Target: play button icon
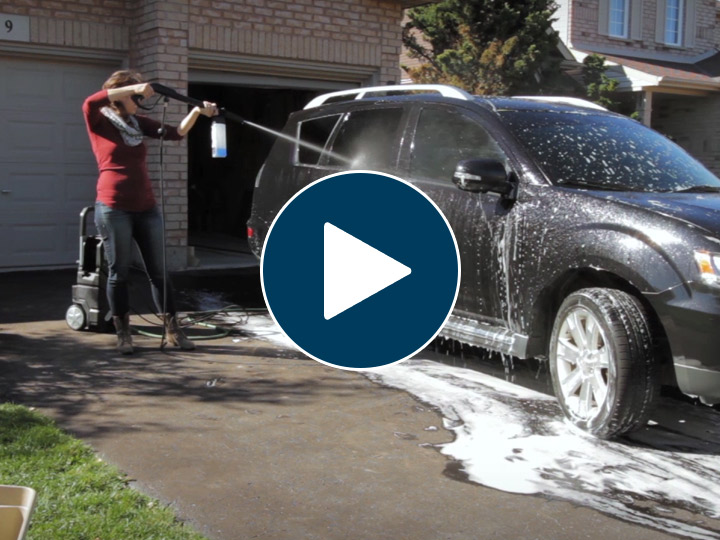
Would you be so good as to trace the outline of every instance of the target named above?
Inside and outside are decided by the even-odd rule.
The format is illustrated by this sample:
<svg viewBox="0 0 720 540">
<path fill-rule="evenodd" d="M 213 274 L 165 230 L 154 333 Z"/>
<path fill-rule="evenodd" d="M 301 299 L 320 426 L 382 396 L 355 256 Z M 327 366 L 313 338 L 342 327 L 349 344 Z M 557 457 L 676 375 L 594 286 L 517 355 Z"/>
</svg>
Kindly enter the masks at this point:
<svg viewBox="0 0 720 540">
<path fill-rule="evenodd" d="M 437 335 L 451 313 L 458 293 L 460 269 L 457 245 L 447 221 L 435 204 L 418 188 L 396 177 L 371 171 L 350 171 L 329 176 L 308 185 L 293 196 L 278 212 L 266 237 L 261 260 L 261 283 L 268 310 L 285 335 L 309 356 L 323 363 L 346 369 L 366 369 L 398 362 L 419 352 Z"/>
<path fill-rule="evenodd" d="M 324 232 L 324 318 L 329 320 L 410 274 L 411 269 L 340 229 L 330 223 L 325 223 Z"/>
</svg>

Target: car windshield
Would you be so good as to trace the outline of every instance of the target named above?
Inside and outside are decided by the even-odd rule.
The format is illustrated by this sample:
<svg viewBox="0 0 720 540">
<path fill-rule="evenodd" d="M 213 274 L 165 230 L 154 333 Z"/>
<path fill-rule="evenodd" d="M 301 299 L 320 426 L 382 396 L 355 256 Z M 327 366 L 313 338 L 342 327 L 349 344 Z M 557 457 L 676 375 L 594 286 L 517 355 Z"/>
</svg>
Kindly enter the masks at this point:
<svg viewBox="0 0 720 540">
<path fill-rule="evenodd" d="M 528 150 L 553 184 L 596 189 L 654 192 L 711 192 L 720 187 L 720 180 L 685 151 L 665 137 L 635 121 L 620 116 L 540 111 L 501 111 L 501 115 L 518 139 Z"/>
</svg>

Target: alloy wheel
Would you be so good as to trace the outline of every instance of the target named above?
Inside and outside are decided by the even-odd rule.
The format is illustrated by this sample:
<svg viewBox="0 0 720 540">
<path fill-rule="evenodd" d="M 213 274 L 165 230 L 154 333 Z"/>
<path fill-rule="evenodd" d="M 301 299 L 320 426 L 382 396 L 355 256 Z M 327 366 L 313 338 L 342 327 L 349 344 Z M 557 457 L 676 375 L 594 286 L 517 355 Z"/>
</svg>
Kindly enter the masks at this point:
<svg viewBox="0 0 720 540">
<path fill-rule="evenodd" d="M 599 415 L 607 399 L 609 387 L 612 383 L 613 373 L 612 355 L 605 332 L 595 315 L 580 305 L 568 312 L 562 322 L 558 336 L 556 355 L 557 371 L 562 398 L 571 413 L 581 420 L 590 420 Z"/>
</svg>

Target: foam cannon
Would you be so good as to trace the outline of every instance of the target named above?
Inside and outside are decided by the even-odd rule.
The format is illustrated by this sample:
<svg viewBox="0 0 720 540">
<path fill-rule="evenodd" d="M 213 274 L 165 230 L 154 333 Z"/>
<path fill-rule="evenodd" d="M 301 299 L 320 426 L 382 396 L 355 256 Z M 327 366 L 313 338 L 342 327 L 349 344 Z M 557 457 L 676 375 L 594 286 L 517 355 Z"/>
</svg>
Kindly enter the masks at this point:
<svg viewBox="0 0 720 540">
<path fill-rule="evenodd" d="M 226 119 L 242 124 L 246 122 L 243 117 L 220 107 L 218 116 L 212 117 L 211 135 L 212 157 L 217 158 L 222 158 L 227 157 Z M 200 100 L 186 96 L 169 87 L 159 83 L 154 82 L 150 84 L 155 93 L 170 98 L 198 107 L 204 107 L 204 102 Z M 140 98 L 142 96 L 135 96 Z"/>
</svg>

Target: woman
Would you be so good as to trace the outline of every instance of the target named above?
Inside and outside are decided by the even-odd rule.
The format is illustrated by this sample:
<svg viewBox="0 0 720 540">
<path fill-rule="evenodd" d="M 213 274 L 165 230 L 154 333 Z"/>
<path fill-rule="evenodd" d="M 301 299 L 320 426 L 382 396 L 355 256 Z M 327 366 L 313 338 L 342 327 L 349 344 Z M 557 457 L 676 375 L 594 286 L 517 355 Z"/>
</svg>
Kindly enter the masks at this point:
<svg viewBox="0 0 720 540">
<path fill-rule="evenodd" d="M 143 83 L 140 73 L 129 70 L 114 72 L 103 85 L 100 91 L 88 97 L 83 104 L 83 112 L 92 148 L 98 164 L 99 172 L 95 210 L 95 222 L 104 244 L 108 267 L 107 294 L 118 338 L 117 349 L 124 354 L 131 354 L 133 350 L 129 319 L 129 299 L 127 283 L 132 254 L 132 241 L 137 242 L 150 281 L 153 297 L 159 313 L 163 310 L 163 291 L 167 286 L 165 328 L 168 342 L 185 350 L 192 350 L 195 346 L 183 333 L 178 324 L 171 284 L 164 285 L 165 277 L 162 258 L 164 246 L 162 218 L 156 204 L 147 170 L 146 157 L 147 153 L 143 137 L 160 138 L 161 123 L 137 113 L 137 97 L 148 98 L 154 94 L 151 84 Z M 204 102 L 204 108 L 194 107 L 177 128 L 165 127 L 164 139 L 181 140 L 193 126 L 201 114 L 209 117 L 218 114 L 215 103 Z"/>
</svg>

